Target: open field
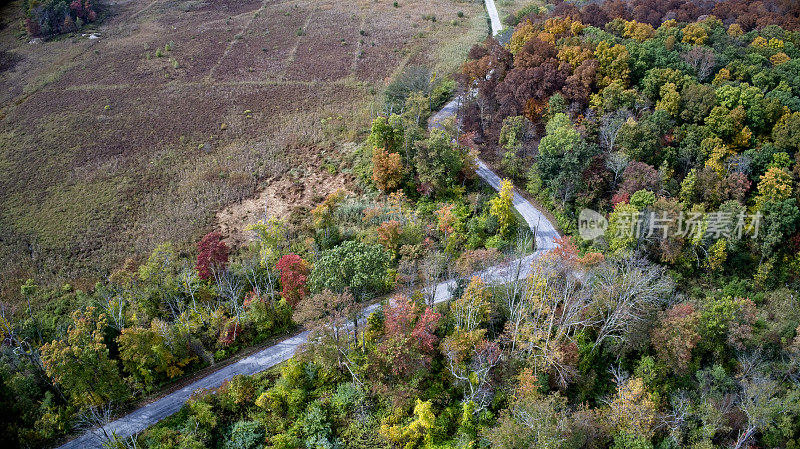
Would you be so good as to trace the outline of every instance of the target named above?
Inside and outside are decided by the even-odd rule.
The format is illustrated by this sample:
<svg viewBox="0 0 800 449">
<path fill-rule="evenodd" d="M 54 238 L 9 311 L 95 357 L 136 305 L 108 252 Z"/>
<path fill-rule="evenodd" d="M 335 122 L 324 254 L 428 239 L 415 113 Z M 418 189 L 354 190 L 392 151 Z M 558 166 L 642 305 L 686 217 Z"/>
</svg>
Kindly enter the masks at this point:
<svg viewBox="0 0 800 449">
<path fill-rule="evenodd" d="M 241 235 L 241 225 L 266 207 L 259 198 L 271 198 L 277 214 L 290 213 L 273 185 L 301 184 L 303 176 L 322 176 L 331 187 L 346 184 L 348 176 L 342 173 L 341 155 L 368 125 L 379 104 L 378 94 L 396 72 L 408 65 L 427 65 L 445 74 L 456 70 L 471 45 L 487 34 L 482 3 L 447 0 L 398 2 L 362 0 L 350 2 L 287 0 L 202 1 L 130 0 L 107 4 L 105 21 L 93 29 L 101 38 L 92 40 L 78 34 L 40 43 L 29 43 L 22 31 L 19 2 L 2 7 L 0 36 L 0 273 L 4 297 L 13 295 L 22 279 L 36 276 L 41 283 L 58 278 L 91 284 L 127 259 L 145 256 L 156 244 L 169 240 L 185 248 L 217 224 L 222 208 L 239 218 L 225 225 L 227 233 Z M 290 201 L 303 207 L 309 205 L 313 189 L 301 189 Z M 253 210 L 242 210 L 235 205 L 242 202 Z"/>
</svg>

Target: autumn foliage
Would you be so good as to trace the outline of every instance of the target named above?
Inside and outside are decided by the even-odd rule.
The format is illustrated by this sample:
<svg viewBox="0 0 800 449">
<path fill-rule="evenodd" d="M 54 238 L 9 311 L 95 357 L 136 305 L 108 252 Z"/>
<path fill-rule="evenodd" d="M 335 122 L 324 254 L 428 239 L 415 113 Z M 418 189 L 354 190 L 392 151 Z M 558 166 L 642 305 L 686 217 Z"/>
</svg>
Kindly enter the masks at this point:
<svg viewBox="0 0 800 449">
<path fill-rule="evenodd" d="M 400 153 L 390 153 L 381 148 L 376 148 L 373 153 L 373 171 L 372 178 L 378 188 L 385 192 L 393 191 L 399 187 L 403 176 L 403 168 Z"/>
<path fill-rule="evenodd" d="M 308 263 L 299 256 L 295 254 L 289 254 L 280 258 L 276 264 L 276 268 L 280 273 L 280 281 L 282 289 L 281 295 L 293 308 L 309 294 L 308 289 L 306 285 L 308 281 L 308 277 L 310 273 L 310 267 Z"/>
<path fill-rule="evenodd" d="M 432 355 L 437 346 L 438 338 L 435 334 L 441 315 L 428 307 L 420 314 L 420 307 L 410 298 L 398 295 L 391 300 L 385 312 L 385 334 L 379 349 L 393 375 L 403 377 L 407 377 L 417 370 L 430 364 Z"/>
<path fill-rule="evenodd" d="M 200 278 L 206 280 L 212 277 L 214 270 L 218 270 L 224 267 L 228 260 L 229 250 L 228 246 L 222 240 L 220 232 L 212 232 L 205 235 L 197 245 L 198 251 L 196 266 L 197 271 Z"/>
<path fill-rule="evenodd" d="M 25 21 L 26 29 L 29 35 L 34 37 L 41 36 L 45 37 L 62 33 L 74 32 L 84 24 L 97 20 L 97 11 L 93 3 L 89 0 L 73 0 L 69 2 L 65 0 L 47 0 L 40 2 L 25 2 L 27 16 Z"/>
<path fill-rule="evenodd" d="M 680 374 L 686 371 L 691 360 L 693 350 L 700 341 L 699 326 L 700 315 L 692 304 L 682 302 L 665 311 L 658 327 L 653 330 L 651 339 L 661 359 L 667 361 L 669 367 L 675 372 Z"/>
</svg>

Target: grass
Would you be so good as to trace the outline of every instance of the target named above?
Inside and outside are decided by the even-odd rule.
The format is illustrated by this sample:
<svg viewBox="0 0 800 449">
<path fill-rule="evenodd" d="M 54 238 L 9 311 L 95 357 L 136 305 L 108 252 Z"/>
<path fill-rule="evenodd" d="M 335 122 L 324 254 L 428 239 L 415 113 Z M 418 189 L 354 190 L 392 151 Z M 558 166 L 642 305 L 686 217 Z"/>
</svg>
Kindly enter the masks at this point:
<svg viewBox="0 0 800 449">
<path fill-rule="evenodd" d="M 469 51 L 475 44 L 483 41 L 489 34 L 489 30 L 482 11 L 466 17 L 464 26 L 455 28 L 460 32 L 453 38 L 443 43 L 436 51 L 436 62 L 434 66 L 434 70 L 439 73 L 448 74 L 457 72 L 462 64 L 466 61 Z"/>
<path fill-rule="evenodd" d="M 546 2 L 543 0 L 495 0 L 499 15 L 504 28 L 506 25 L 506 19 L 510 16 L 532 5 L 544 6 Z"/>
</svg>

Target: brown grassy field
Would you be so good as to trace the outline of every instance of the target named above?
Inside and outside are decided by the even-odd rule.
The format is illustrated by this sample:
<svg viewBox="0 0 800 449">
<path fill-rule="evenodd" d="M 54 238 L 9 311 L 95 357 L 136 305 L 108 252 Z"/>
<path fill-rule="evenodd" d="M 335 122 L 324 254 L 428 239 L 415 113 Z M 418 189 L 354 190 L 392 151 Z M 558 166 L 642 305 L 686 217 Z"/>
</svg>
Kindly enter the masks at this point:
<svg viewBox="0 0 800 449">
<path fill-rule="evenodd" d="M 380 102 L 380 91 L 406 65 L 427 65 L 444 74 L 456 70 L 471 45 L 487 34 L 482 3 L 451 0 L 400 0 L 396 8 L 391 0 L 358 0 L 351 2 L 299 0 L 129 0 L 107 3 L 102 23 L 81 33 L 96 32 L 101 38 L 91 40 L 79 33 L 35 44 L 24 35 L 19 1 L 0 9 L 0 284 L 3 296 L 13 296 L 22 280 L 34 276 L 41 282 L 93 283 L 130 257 L 140 258 L 161 242 L 171 241 L 186 249 L 204 233 L 217 226 L 241 239 L 241 228 L 257 208 L 288 214 L 284 201 L 302 205 L 324 190 L 309 188 L 304 176 L 334 187 L 348 181 L 339 161 L 354 141 L 361 138 Z M 281 195 L 281 187 L 303 184 L 303 198 Z M 228 216 L 238 217 L 219 225 Z"/>
</svg>

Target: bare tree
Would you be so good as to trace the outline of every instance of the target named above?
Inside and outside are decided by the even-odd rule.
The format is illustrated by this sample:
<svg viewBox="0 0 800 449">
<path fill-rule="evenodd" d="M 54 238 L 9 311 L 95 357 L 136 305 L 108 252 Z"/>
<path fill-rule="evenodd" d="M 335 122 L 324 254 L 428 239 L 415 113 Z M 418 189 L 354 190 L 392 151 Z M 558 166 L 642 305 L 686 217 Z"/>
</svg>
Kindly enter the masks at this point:
<svg viewBox="0 0 800 449">
<path fill-rule="evenodd" d="M 102 300 L 102 307 L 109 320 L 109 324 L 116 329 L 120 331 L 125 328 L 126 322 L 126 317 L 125 310 L 127 305 L 127 301 L 122 294 L 114 289 L 103 288 L 98 290 L 99 295 Z"/>
<path fill-rule="evenodd" d="M 244 307 L 241 301 L 243 284 L 240 278 L 234 275 L 228 270 L 214 270 L 213 274 L 218 291 L 219 297 L 223 302 L 222 304 L 227 307 L 238 323 L 242 320 L 244 313 Z"/>
<path fill-rule="evenodd" d="M 510 316 L 506 329 L 506 338 L 511 340 L 512 354 L 516 353 L 532 361 L 535 371 L 543 370 L 551 372 L 562 387 L 566 386 L 576 373 L 573 367 L 567 362 L 564 350 L 568 345 L 574 342 L 573 338 L 577 330 L 593 324 L 592 317 L 584 312 L 589 302 L 589 292 L 557 257 L 543 257 L 533 260 L 519 300 L 509 304 Z"/>
<path fill-rule="evenodd" d="M 108 404 L 103 406 L 94 406 L 84 409 L 78 417 L 77 427 L 86 431 L 92 432 L 102 447 L 106 448 L 125 449 L 138 449 L 138 444 L 135 435 L 127 437 L 118 436 L 116 432 L 109 425 L 113 418 L 115 409 L 112 405 Z"/>
<path fill-rule="evenodd" d="M 515 352 L 520 331 L 523 321 L 526 317 L 526 291 L 529 284 L 528 277 L 533 276 L 534 271 L 540 266 L 531 266 L 532 260 L 522 257 L 528 244 L 526 239 L 517 245 L 517 250 L 510 255 L 510 259 L 501 270 L 493 270 L 493 274 L 498 271 L 500 276 L 492 276 L 494 281 L 499 282 L 504 288 L 500 291 L 509 315 L 509 320 L 506 328 L 507 337 L 511 338 L 511 353 Z M 523 276 L 524 270 L 529 271 L 527 276 Z"/>
<path fill-rule="evenodd" d="M 687 421 L 689 417 L 691 404 L 688 396 L 685 391 L 680 391 L 672 396 L 671 401 L 671 409 L 670 413 L 664 416 L 664 425 L 670 438 L 678 447 L 682 446 L 684 433 Z"/>
<path fill-rule="evenodd" d="M 423 287 L 422 291 L 424 295 L 427 304 L 432 305 L 435 299 L 437 286 L 444 277 L 446 268 L 450 266 L 447 256 L 437 250 L 427 255 L 420 263 L 420 277 Z"/>
<path fill-rule="evenodd" d="M 608 155 L 606 162 L 606 167 L 614 174 L 614 178 L 612 184 L 612 189 L 618 184 L 622 177 L 622 175 L 629 162 L 629 158 L 621 152 L 613 152 Z"/>
<path fill-rule="evenodd" d="M 683 55 L 684 61 L 695 70 L 698 80 L 703 81 L 712 73 L 716 65 L 716 58 L 713 50 L 707 47 L 700 45 L 696 45 Z"/>
<path fill-rule="evenodd" d="M 666 303 L 674 290 L 674 286 L 663 267 L 651 264 L 641 257 L 631 255 L 616 259 L 608 259 L 593 272 L 592 310 L 597 316 L 599 327 L 595 347 L 599 347 L 607 339 L 624 340 L 634 326 L 645 320 L 646 316 L 657 307 Z"/>
<path fill-rule="evenodd" d="M 613 365 L 608 368 L 609 375 L 610 373 L 613 378 L 613 380 L 616 385 L 621 386 L 629 379 L 630 375 L 627 371 L 622 368 L 621 363 L 617 362 L 619 363 L 615 366 Z"/>
<path fill-rule="evenodd" d="M 631 116 L 631 112 L 626 109 L 619 109 L 603 116 L 601 120 L 601 124 L 599 132 L 601 142 L 608 152 L 613 153 L 616 141 L 622 127 Z"/>
<path fill-rule="evenodd" d="M 491 371 L 501 360 L 502 352 L 499 346 L 495 342 L 480 341 L 474 347 L 469 362 L 464 363 L 459 360 L 458 350 L 452 347 L 451 340 L 444 340 L 442 347 L 444 354 L 448 362 L 448 369 L 451 374 L 464 389 L 464 402 L 473 402 L 476 406 L 476 412 L 482 410 L 488 406 L 491 398 L 491 391 L 489 387 L 489 382 Z"/>
<path fill-rule="evenodd" d="M 200 281 L 196 271 L 185 262 L 184 266 L 178 274 L 178 279 L 183 294 L 189 297 L 192 303 L 192 307 L 197 310 L 196 298 L 195 296 L 200 287 Z"/>
<path fill-rule="evenodd" d="M 759 356 L 745 360 L 740 357 L 740 366 L 748 370 L 741 374 L 739 382 L 741 390 L 738 406 L 748 420 L 740 430 L 737 439 L 731 447 L 735 449 L 739 449 L 746 446 L 752 437 L 757 431 L 765 428 L 774 422 L 775 418 L 785 411 L 785 405 L 777 395 L 778 391 L 778 386 L 777 382 L 761 373 L 763 366 L 756 361 Z"/>
<path fill-rule="evenodd" d="M 339 294 L 326 290 L 301 301 L 294 313 L 294 320 L 307 326 L 311 331 L 306 349 L 312 351 L 322 359 L 334 360 L 339 370 L 349 372 L 354 383 L 359 386 L 364 385 L 357 372 L 355 363 L 351 360 L 349 352 L 354 340 L 357 345 L 357 321 L 361 308 L 349 291 Z M 350 332 L 351 328 L 354 332 L 352 338 Z"/>
</svg>

